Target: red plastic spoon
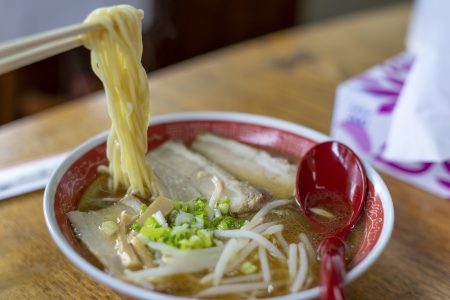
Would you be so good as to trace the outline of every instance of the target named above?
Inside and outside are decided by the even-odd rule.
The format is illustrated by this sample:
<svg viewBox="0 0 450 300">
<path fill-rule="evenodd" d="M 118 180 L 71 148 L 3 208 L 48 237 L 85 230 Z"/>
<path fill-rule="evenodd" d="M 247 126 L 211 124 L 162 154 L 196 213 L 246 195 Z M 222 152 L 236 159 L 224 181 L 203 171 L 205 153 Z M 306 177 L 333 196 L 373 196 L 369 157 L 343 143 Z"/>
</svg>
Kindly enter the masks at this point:
<svg viewBox="0 0 450 300">
<path fill-rule="evenodd" d="M 296 183 L 296 196 L 298 202 L 312 227 L 322 238 L 318 251 L 321 262 L 321 299 L 345 299 L 343 287 L 345 272 L 344 256 L 345 248 L 345 240 L 358 218 L 366 197 L 367 189 L 367 178 L 362 164 L 354 152 L 341 143 L 331 141 L 316 145 L 308 151 L 301 161 L 297 174 Z"/>
</svg>

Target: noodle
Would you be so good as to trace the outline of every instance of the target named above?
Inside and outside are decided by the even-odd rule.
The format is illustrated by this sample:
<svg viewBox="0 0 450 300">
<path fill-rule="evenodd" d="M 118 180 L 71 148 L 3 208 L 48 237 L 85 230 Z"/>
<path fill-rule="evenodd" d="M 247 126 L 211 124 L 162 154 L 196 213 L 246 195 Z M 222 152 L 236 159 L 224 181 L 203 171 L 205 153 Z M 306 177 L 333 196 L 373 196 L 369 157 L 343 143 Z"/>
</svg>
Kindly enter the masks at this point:
<svg viewBox="0 0 450 300">
<path fill-rule="evenodd" d="M 111 129 L 107 143 L 107 155 L 109 162 L 110 186 L 114 191 L 122 187 L 128 188 L 130 192 L 145 198 L 150 197 L 151 189 L 152 171 L 145 158 L 147 150 L 147 129 L 149 122 L 149 91 L 146 73 L 140 62 L 142 54 L 141 20 L 142 12 L 128 5 L 120 5 L 111 7 L 95 9 L 86 19 L 85 23 L 94 23 L 101 24 L 104 29 L 89 33 L 81 37 L 86 48 L 91 49 L 91 64 L 95 73 L 103 83 L 107 97 L 109 115 L 112 121 Z"/>
</svg>

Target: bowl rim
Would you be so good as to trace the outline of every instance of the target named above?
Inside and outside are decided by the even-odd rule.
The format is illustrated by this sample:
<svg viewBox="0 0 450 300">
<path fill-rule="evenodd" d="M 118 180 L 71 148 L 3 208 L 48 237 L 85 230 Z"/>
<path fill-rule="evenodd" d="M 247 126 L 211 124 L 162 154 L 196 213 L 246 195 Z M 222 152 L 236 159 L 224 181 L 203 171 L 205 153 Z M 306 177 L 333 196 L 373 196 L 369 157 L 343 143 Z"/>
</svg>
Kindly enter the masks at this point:
<svg viewBox="0 0 450 300">
<path fill-rule="evenodd" d="M 43 207 L 45 220 L 51 236 L 57 245 L 67 258 L 86 274 L 121 293 L 141 299 L 167 300 L 196 299 L 169 295 L 142 288 L 114 277 L 99 269 L 91 264 L 73 249 L 63 235 L 56 220 L 54 209 L 54 197 L 59 181 L 72 164 L 90 150 L 106 140 L 109 131 L 105 131 L 89 139 L 74 149 L 54 171 L 45 189 Z M 327 141 L 331 138 L 312 129 L 288 121 L 266 116 L 244 113 L 220 111 L 204 111 L 200 112 L 184 112 L 153 116 L 150 123 L 152 125 L 182 121 L 216 121 L 241 122 L 266 126 L 303 136 L 317 142 Z M 394 223 L 394 209 L 391 196 L 382 178 L 365 160 L 361 159 L 369 179 L 371 179 L 375 189 L 379 192 L 384 214 L 383 227 L 377 242 L 373 248 L 362 261 L 347 273 L 345 279 L 345 284 L 350 283 L 368 269 L 378 258 L 387 244 L 391 236 Z M 319 296 L 319 286 L 298 293 L 269 298 L 273 300 L 302 299 L 311 299 Z"/>
</svg>

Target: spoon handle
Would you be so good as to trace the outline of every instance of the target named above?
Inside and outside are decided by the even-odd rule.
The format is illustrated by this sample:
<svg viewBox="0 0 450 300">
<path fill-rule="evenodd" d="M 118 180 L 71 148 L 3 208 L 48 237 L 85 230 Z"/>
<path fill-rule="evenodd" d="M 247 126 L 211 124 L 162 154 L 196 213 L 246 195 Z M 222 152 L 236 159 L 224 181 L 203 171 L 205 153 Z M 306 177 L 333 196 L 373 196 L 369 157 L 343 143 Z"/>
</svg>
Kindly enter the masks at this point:
<svg viewBox="0 0 450 300">
<path fill-rule="evenodd" d="M 344 300 L 345 296 L 343 286 L 345 274 L 344 253 L 345 248 L 344 243 L 339 237 L 328 237 L 322 241 L 319 250 L 321 261 L 321 274 L 320 278 L 321 282 L 321 300 Z"/>
</svg>

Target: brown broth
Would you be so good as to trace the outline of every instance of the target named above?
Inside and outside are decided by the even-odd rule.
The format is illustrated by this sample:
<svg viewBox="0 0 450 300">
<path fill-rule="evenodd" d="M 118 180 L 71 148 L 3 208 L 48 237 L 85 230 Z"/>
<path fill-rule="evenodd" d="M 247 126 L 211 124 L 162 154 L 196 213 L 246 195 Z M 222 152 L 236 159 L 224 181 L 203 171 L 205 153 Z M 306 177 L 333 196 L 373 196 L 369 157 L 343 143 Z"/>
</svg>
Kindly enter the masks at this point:
<svg viewBox="0 0 450 300">
<path fill-rule="evenodd" d="M 99 175 L 94 181 L 86 190 L 80 200 L 77 209 L 84 212 L 86 211 L 95 210 L 107 207 L 114 203 L 114 200 L 118 200 L 122 198 L 125 194 L 126 190 L 120 190 L 116 192 L 112 192 L 108 187 L 108 183 L 109 177 L 106 175 Z"/>
<path fill-rule="evenodd" d="M 317 231 L 323 232 L 324 235 L 330 235 L 338 231 L 346 225 L 349 221 L 351 216 L 352 208 L 350 201 L 345 197 L 334 192 L 322 191 L 308 196 L 306 200 L 307 206 L 310 210 L 309 215 L 316 224 L 315 229 Z M 321 209 L 332 215 L 332 217 L 327 217 L 314 213 L 311 208 Z"/>
</svg>

